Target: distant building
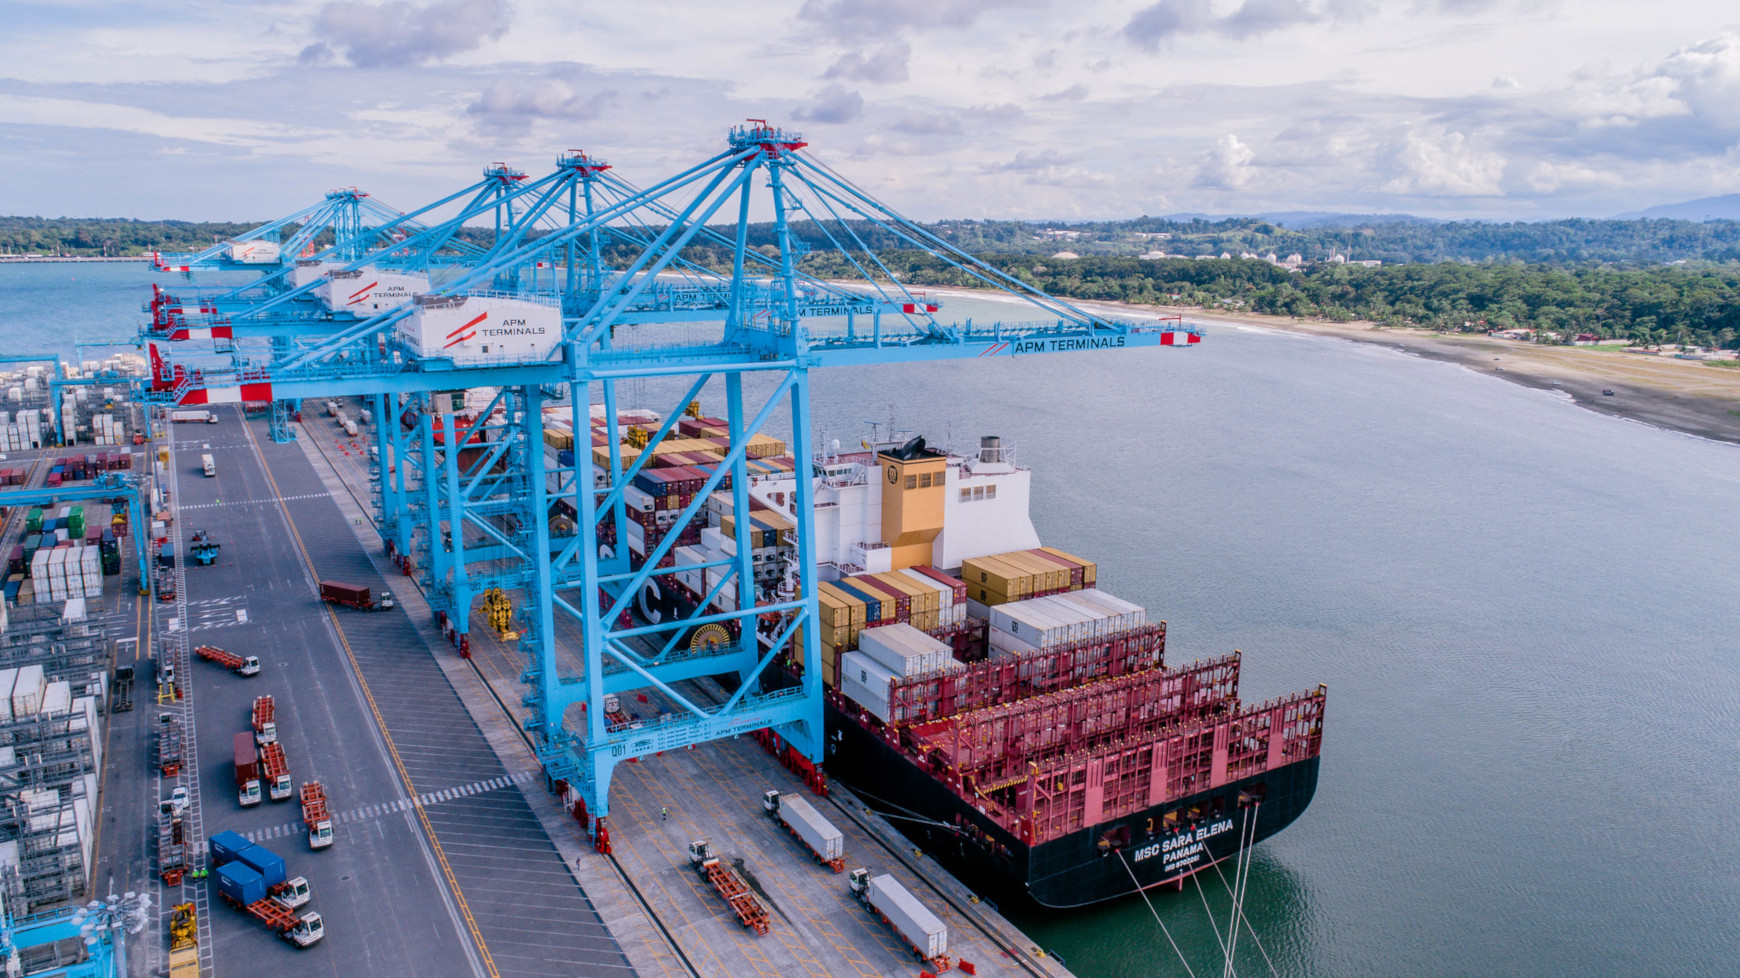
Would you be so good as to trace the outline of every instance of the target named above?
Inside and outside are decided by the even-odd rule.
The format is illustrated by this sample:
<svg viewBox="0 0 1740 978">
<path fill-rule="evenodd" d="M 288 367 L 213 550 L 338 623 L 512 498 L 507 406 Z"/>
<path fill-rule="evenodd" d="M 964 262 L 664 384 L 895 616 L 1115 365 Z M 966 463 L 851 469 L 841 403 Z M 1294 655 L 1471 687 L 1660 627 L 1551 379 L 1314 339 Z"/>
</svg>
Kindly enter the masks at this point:
<svg viewBox="0 0 1740 978">
<path fill-rule="evenodd" d="M 1039 236 L 1056 239 L 1073 240 L 1079 238 L 1082 232 L 1073 230 L 1055 229 L 1042 229 Z"/>
<path fill-rule="evenodd" d="M 1579 333 L 1574 336 L 1573 341 L 1573 345 L 1586 346 L 1592 346 L 1600 343 L 1601 338 L 1595 334 L 1589 333 Z"/>
<path fill-rule="evenodd" d="M 1168 257 L 1166 253 L 1162 251 L 1157 250 L 1141 254 L 1139 258 L 1145 260 L 1156 260 Z"/>
<path fill-rule="evenodd" d="M 1061 251 L 1049 256 L 1053 259 L 1060 260 L 1071 260 L 1080 258 L 1078 254 L 1070 251 Z"/>
<path fill-rule="evenodd" d="M 1376 268 L 1381 266 L 1382 264 L 1381 260 L 1359 260 L 1351 263 L 1360 265 L 1367 268 Z"/>
</svg>

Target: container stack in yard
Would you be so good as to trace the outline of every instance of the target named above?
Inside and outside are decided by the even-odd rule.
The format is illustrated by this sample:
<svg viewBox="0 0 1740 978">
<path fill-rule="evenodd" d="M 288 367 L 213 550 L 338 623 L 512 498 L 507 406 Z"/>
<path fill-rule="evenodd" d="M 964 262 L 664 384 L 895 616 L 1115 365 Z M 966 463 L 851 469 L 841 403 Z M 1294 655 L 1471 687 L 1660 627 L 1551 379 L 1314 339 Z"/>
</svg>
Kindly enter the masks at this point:
<svg viewBox="0 0 1740 978">
<path fill-rule="evenodd" d="M 804 798 L 770 789 L 764 796 L 764 807 L 767 813 L 807 847 L 818 862 L 829 867 L 836 873 L 844 871 L 843 834 L 829 822 Z"/>
<path fill-rule="evenodd" d="M 308 904 L 313 896 L 304 877 L 287 878 L 284 859 L 232 831 L 225 831 L 212 836 L 209 842 L 210 860 L 215 888 L 225 902 L 260 921 L 276 934 L 299 947 L 308 947 L 324 937 L 323 920 L 318 913 L 310 911 L 298 915 L 293 912 Z"/>
</svg>

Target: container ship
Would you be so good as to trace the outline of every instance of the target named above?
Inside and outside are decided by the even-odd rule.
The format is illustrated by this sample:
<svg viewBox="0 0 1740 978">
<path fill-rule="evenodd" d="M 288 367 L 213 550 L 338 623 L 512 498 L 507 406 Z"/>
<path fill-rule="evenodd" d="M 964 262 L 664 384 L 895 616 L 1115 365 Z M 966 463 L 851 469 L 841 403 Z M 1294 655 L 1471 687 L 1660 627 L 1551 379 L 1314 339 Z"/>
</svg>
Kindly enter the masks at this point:
<svg viewBox="0 0 1740 978">
<path fill-rule="evenodd" d="M 1174 666 L 1165 661 L 1166 623 L 1100 587 L 1095 562 L 1041 543 L 1029 515 L 1030 473 L 996 437 L 984 437 L 973 454 L 934 450 L 921 438 L 863 443 L 861 450 L 828 449 L 813 460 L 815 550 L 820 570 L 818 662 L 785 661 L 782 682 L 793 683 L 808 668 L 820 668 L 827 697 L 826 769 L 982 894 L 1020 893 L 1044 908 L 1080 907 L 1183 880 L 1279 832 L 1305 811 L 1317 786 L 1325 687 L 1251 704 L 1239 699 L 1240 653 Z M 643 452 L 654 453 L 627 490 L 622 542 L 638 560 L 660 543 L 729 443 L 726 423 L 691 408 L 667 440 L 648 447 L 643 429 L 619 433 L 626 465 Z M 779 441 L 759 435 L 748 451 L 750 541 L 757 589 L 769 604 L 792 599 L 796 576 L 795 463 Z M 704 566 L 736 555 L 733 495 L 728 484 L 706 500 L 707 525 L 690 524 L 663 561 L 676 572 L 653 578 L 635 600 L 638 614 L 650 622 L 690 612 L 712 594 L 711 610 L 732 611 L 737 589 L 717 587 L 720 569 Z M 689 636 L 695 646 L 737 637 L 716 623 Z M 608 434 L 594 426 L 591 447 L 601 467 L 608 467 Z M 770 644 L 786 623 L 770 614 L 760 623 L 761 640 Z M 573 451 L 572 432 L 547 435 L 552 455 Z"/>
</svg>

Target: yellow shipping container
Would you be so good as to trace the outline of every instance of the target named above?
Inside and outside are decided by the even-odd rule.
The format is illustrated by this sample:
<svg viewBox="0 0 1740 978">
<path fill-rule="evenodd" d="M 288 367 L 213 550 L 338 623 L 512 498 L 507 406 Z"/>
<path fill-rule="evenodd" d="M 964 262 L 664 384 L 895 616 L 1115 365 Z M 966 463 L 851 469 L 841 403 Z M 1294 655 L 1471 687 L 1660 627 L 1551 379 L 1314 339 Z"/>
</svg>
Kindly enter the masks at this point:
<svg viewBox="0 0 1740 978">
<path fill-rule="evenodd" d="M 1096 564 L 1055 548 L 1049 547 L 1042 547 L 1041 549 L 1047 553 L 1081 565 L 1083 569 L 1083 580 L 1084 586 L 1093 586 L 1096 582 L 1097 568 Z"/>
<path fill-rule="evenodd" d="M 750 436 L 746 453 L 747 457 L 754 458 L 767 458 L 786 454 L 786 446 L 784 442 L 761 433 Z"/>
<path fill-rule="evenodd" d="M 1000 555 L 1000 559 L 1010 564 L 1027 570 L 1033 576 L 1033 585 L 1030 591 L 1034 593 L 1065 589 L 1068 585 L 1069 572 L 1064 568 L 1052 562 L 1029 553 L 1019 551 Z"/>
<path fill-rule="evenodd" d="M 866 621 L 867 611 L 867 606 L 863 600 L 847 593 L 831 583 L 823 582 L 818 587 L 818 600 L 825 594 L 848 608 L 850 622 L 861 625 Z"/>
<path fill-rule="evenodd" d="M 1006 600 L 1017 600 L 1030 596 L 1033 590 L 1033 574 L 1027 569 L 1011 564 L 997 556 L 987 556 L 963 561 L 962 578 L 967 584 L 1004 595 Z"/>
<path fill-rule="evenodd" d="M 543 430 L 543 438 L 546 445 L 559 450 L 568 450 L 573 448 L 573 436 L 571 430 L 566 428 L 548 427 Z"/>
<path fill-rule="evenodd" d="M 915 614 L 921 611 L 935 611 L 938 599 L 935 590 L 922 587 L 905 575 L 895 572 L 887 572 L 870 575 L 875 579 L 909 596 L 909 614 Z"/>
</svg>

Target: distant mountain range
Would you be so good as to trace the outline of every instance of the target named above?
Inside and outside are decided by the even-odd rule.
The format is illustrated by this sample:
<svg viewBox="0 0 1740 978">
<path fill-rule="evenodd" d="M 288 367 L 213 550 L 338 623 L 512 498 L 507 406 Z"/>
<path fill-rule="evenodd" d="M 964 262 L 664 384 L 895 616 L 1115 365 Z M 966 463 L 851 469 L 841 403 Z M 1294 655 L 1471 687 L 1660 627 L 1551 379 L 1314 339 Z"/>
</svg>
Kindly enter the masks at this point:
<svg viewBox="0 0 1740 978">
<path fill-rule="evenodd" d="M 1288 211 L 1247 214 L 1230 214 L 1214 215 L 1202 213 L 1181 213 L 1165 215 L 1163 219 L 1182 222 L 1197 220 L 1222 221 L 1232 218 L 1248 218 L 1262 220 L 1296 230 L 1323 227 L 1354 227 L 1387 224 L 1442 224 L 1443 220 L 1406 214 L 1365 214 L 1317 211 Z"/>
<path fill-rule="evenodd" d="M 1649 207 L 1643 210 L 1616 215 L 1616 219 L 1675 219 L 1701 222 L 1715 220 L 1740 220 L 1740 194 L 1729 194 Z"/>
</svg>

